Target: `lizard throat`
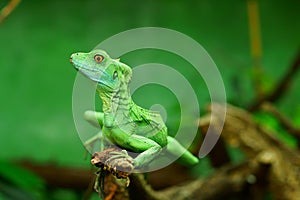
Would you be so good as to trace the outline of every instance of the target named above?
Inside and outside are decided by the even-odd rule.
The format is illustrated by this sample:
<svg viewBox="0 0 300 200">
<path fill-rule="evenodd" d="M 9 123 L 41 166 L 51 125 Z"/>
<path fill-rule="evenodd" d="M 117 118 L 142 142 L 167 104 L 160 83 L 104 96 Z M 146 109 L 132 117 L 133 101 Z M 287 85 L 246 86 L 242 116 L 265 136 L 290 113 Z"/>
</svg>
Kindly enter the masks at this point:
<svg viewBox="0 0 300 200">
<path fill-rule="evenodd" d="M 101 90 L 98 90 L 99 95 L 103 103 L 103 112 L 106 113 L 121 113 L 119 112 L 125 113 L 123 114 L 129 113 L 129 107 L 131 103 L 132 100 L 131 99 L 130 92 L 128 86 L 128 84 L 122 83 L 119 89 L 109 92 Z"/>
</svg>

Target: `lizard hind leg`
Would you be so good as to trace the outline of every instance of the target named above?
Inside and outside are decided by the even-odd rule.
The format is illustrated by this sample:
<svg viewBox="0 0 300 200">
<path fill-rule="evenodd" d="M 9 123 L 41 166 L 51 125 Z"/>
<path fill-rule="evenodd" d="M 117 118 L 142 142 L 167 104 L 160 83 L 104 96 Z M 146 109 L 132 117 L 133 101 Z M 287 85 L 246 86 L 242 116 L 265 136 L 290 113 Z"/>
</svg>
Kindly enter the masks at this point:
<svg viewBox="0 0 300 200">
<path fill-rule="evenodd" d="M 94 145 L 97 141 L 100 141 L 100 151 L 102 151 L 104 147 L 104 139 L 102 133 L 101 126 L 103 125 L 103 121 L 104 115 L 102 112 L 98 112 L 87 110 L 89 111 L 85 111 L 84 115 L 84 119 L 96 127 L 100 128 L 100 130 L 97 134 L 86 141 L 84 143 L 85 148 L 89 150 L 92 150 Z"/>
<path fill-rule="evenodd" d="M 143 167 L 145 167 L 159 155 L 162 149 L 162 148 L 159 144 L 152 140 L 143 136 L 137 135 L 130 135 L 122 133 L 120 134 L 115 134 L 114 137 L 115 141 L 119 141 L 118 145 L 128 150 L 138 154 L 134 159 L 134 168 L 136 169 L 140 169 Z M 121 129 L 120 132 L 122 132 Z"/>
</svg>

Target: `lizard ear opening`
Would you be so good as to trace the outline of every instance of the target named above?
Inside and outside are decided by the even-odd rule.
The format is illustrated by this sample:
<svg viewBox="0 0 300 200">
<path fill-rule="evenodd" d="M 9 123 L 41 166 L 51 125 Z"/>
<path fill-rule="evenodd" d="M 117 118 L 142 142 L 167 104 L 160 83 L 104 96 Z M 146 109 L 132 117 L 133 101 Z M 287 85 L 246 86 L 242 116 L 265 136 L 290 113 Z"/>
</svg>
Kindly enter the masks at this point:
<svg viewBox="0 0 300 200">
<path fill-rule="evenodd" d="M 118 76 L 118 75 L 117 71 L 114 71 L 113 76 L 113 80 L 115 80 Z"/>
<path fill-rule="evenodd" d="M 132 74 L 132 71 L 130 67 L 126 65 L 122 65 L 121 68 L 125 78 L 125 80 L 128 84 L 131 80 Z"/>
</svg>

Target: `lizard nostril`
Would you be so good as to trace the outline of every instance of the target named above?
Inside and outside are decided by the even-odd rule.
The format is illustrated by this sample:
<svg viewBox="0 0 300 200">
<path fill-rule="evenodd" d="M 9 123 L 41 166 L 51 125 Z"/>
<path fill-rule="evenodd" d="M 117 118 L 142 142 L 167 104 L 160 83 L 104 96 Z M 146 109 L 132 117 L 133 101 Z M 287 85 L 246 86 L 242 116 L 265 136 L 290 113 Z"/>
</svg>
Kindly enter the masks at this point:
<svg viewBox="0 0 300 200">
<path fill-rule="evenodd" d="M 70 57 L 70 63 L 72 63 L 72 57 Z"/>
</svg>

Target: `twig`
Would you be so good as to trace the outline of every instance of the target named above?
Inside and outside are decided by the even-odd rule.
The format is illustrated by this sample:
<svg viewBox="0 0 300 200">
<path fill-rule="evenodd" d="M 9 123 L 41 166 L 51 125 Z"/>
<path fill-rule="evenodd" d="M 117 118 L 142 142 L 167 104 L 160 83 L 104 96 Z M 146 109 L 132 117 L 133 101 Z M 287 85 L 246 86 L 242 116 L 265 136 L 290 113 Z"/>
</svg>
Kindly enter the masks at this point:
<svg viewBox="0 0 300 200">
<path fill-rule="evenodd" d="M 262 56 L 261 39 L 260 31 L 259 14 L 258 1 L 256 0 L 248 0 L 247 3 L 248 16 L 249 24 L 249 33 L 250 39 L 251 53 L 253 65 L 253 73 L 254 71 L 253 78 L 254 88 L 257 94 L 255 95 L 260 96 L 263 94 L 262 81 L 262 75 L 263 73 L 261 61 Z"/>
<path fill-rule="evenodd" d="M 270 93 L 261 98 L 259 98 L 250 106 L 248 110 L 254 112 L 252 111 L 256 111 L 260 107 L 263 102 L 274 102 L 281 98 L 283 95 L 288 89 L 293 78 L 297 73 L 300 67 L 300 49 L 297 53 L 296 57 L 291 66 L 287 72 L 278 83 Z"/>
<path fill-rule="evenodd" d="M 1 10 L 0 15 L 0 24 L 4 21 L 5 17 L 6 19 L 7 17 L 16 7 L 20 2 L 20 0 L 12 0 Z"/>
<path fill-rule="evenodd" d="M 261 107 L 262 110 L 267 112 L 273 115 L 280 123 L 286 130 L 288 132 L 292 135 L 300 142 L 300 128 L 296 128 L 290 121 L 290 120 L 278 111 L 276 107 L 275 107 L 270 103 L 266 102 L 262 104 Z"/>
</svg>

